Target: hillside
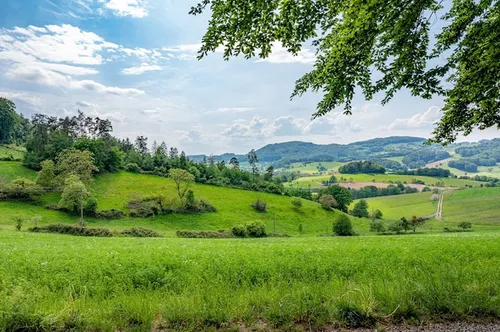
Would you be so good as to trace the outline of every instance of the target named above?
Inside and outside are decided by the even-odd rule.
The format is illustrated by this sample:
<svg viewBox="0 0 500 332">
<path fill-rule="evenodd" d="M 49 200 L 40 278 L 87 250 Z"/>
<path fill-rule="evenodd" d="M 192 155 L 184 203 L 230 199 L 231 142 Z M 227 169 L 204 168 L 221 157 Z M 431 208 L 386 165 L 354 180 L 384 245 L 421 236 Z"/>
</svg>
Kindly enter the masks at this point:
<svg viewBox="0 0 500 332">
<path fill-rule="evenodd" d="M 298 212 L 292 207 L 290 197 L 200 184 L 194 184 L 192 188 L 197 198 L 202 198 L 207 200 L 216 207 L 218 211 L 214 213 L 164 215 L 153 218 L 127 218 L 109 221 L 88 219 L 89 226 L 103 226 L 113 228 L 123 228 L 133 226 L 141 226 L 156 229 L 166 233 L 172 235 L 178 230 L 212 230 L 225 229 L 248 222 L 256 220 L 263 221 L 271 233 L 274 229 L 274 219 L 276 223 L 276 232 L 292 234 L 298 234 L 298 225 L 303 223 L 303 233 L 314 235 L 331 231 L 331 226 L 336 214 L 341 212 L 323 210 L 319 204 L 303 200 L 303 206 Z M 162 194 L 174 199 L 177 194 L 172 180 L 155 176 L 123 172 L 104 174 L 96 177 L 92 189 L 99 202 L 99 210 L 118 209 L 127 211 L 126 204 L 130 199 L 140 197 L 157 194 Z M 29 218 L 38 215 L 43 217 L 43 223 L 52 223 L 61 222 L 66 223 L 75 222 L 76 217 L 61 212 L 46 210 L 43 205 L 52 204 L 57 204 L 60 198 L 60 193 L 50 193 L 41 197 L 42 205 L 34 205 L 26 202 L 12 201 L 0 201 L 0 223 L 3 227 L 14 228 L 10 218 L 17 215 Z M 18 175 L 34 178 L 34 172 L 21 166 L 20 162 L 0 162 L 0 175 L 8 171 L 8 179 Z M 249 205 L 259 197 L 267 203 L 268 213 L 258 213 Z M 366 232 L 368 229 L 366 224 L 357 221 L 354 226 L 361 232 Z"/>
</svg>

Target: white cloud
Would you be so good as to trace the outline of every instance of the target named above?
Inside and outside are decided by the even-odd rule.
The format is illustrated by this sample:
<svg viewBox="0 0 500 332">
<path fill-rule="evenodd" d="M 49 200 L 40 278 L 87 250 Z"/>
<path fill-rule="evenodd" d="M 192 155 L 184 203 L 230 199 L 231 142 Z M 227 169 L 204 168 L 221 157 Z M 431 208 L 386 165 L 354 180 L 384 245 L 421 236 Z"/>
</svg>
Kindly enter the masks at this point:
<svg viewBox="0 0 500 332">
<path fill-rule="evenodd" d="M 78 101 L 77 100 L 76 105 L 84 108 L 98 108 L 98 105 L 82 100 L 83 101 Z"/>
<path fill-rule="evenodd" d="M 256 108 L 244 107 L 223 107 L 215 110 L 215 112 L 220 113 L 242 113 L 251 111 L 255 109 Z M 210 111 L 206 113 L 215 113 L 212 111 Z"/>
<path fill-rule="evenodd" d="M 149 115 L 155 114 L 159 113 L 159 110 L 157 109 L 148 109 L 141 111 L 141 113 Z"/>
<path fill-rule="evenodd" d="M 140 0 L 99 0 L 105 3 L 104 7 L 114 12 L 118 16 L 123 16 L 121 17 L 130 16 L 136 18 L 142 18 L 148 16 L 147 5 L 146 1 Z"/>
<path fill-rule="evenodd" d="M 61 88 L 78 89 L 82 89 L 98 93 L 104 93 L 116 95 L 126 96 L 141 95 L 145 93 L 144 91 L 132 88 L 109 87 L 97 82 L 90 80 L 74 80 L 69 76 L 63 75 L 53 71 L 44 69 L 36 66 L 19 66 L 11 69 L 4 75 L 10 79 L 18 80 Z"/>
<path fill-rule="evenodd" d="M 202 45 L 203 44 L 200 43 L 196 44 L 190 44 L 180 45 L 162 48 L 163 51 L 172 52 L 176 52 L 193 53 L 197 53 L 200 49 Z"/>
<path fill-rule="evenodd" d="M 153 71 L 158 71 L 163 69 L 163 67 L 156 65 L 150 65 L 146 63 L 142 63 L 139 67 L 134 67 L 126 68 L 122 70 L 122 74 L 127 75 L 140 75 L 146 72 Z"/>
<path fill-rule="evenodd" d="M 391 124 L 388 127 L 389 130 L 393 130 L 414 128 L 418 128 L 429 127 L 442 117 L 441 110 L 438 106 L 430 106 L 426 111 L 422 113 L 418 113 L 409 118 L 399 119 L 396 120 Z"/>
<path fill-rule="evenodd" d="M 8 99 L 24 103 L 31 107 L 32 108 L 36 108 L 41 107 L 42 103 L 41 99 L 30 94 L 22 92 L 0 92 L 0 96 Z"/>
<path fill-rule="evenodd" d="M 259 116 L 255 116 L 248 124 L 245 120 L 238 120 L 222 132 L 222 135 L 232 137 L 266 137 L 270 135 L 270 129 L 267 124 L 268 120 Z"/>
<path fill-rule="evenodd" d="M 273 134 L 276 136 L 292 136 L 303 135 L 305 129 L 307 125 L 307 121 L 301 118 L 296 118 L 292 116 L 283 116 L 274 120 L 272 127 L 273 127 Z"/>
</svg>

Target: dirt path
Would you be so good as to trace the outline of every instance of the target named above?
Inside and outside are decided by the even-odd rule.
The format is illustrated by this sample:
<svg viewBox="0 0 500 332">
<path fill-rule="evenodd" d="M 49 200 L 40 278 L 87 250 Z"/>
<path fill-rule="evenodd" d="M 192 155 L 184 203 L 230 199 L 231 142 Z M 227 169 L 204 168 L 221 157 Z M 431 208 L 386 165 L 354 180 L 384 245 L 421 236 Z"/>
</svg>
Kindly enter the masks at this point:
<svg viewBox="0 0 500 332">
<path fill-rule="evenodd" d="M 405 325 L 399 326 L 384 326 L 380 331 L 393 332 L 422 332 L 426 331 L 441 332 L 500 332 L 500 322 L 496 321 L 497 322 L 485 323 L 461 322 L 442 323 L 438 323 L 428 324 L 420 326 L 409 326 Z M 361 329 L 343 330 L 329 330 L 330 332 L 343 331 L 364 332 L 379 331 L 378 329 Z"/>
<path fill-rule="evenodd" d="M 444 197 L 444 192 L 442 192 L 441 194 L 440 192 L 439 198 L 437 210 L 435 217 L 437 220 L 441 220 L 442 218 L 443 203 Z"/>
</svg>

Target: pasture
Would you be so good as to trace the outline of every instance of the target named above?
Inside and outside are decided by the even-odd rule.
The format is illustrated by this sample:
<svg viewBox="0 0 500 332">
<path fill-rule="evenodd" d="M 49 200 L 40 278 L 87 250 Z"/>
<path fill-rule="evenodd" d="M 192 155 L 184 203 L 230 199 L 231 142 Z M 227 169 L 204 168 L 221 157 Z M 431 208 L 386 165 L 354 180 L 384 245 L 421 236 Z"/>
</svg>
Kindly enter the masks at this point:
<svg viewBox="0 0 500 332">
<path fill-rule="evenodd" d="M 294 326 L 309 329 L 334 325 L 351 327 L 374 326 L 378 323 L 418 323 L 422 321 L 497 317 L 500 313 L 500 292 L 500 255 L 500 234 L 474 232 L 434 235 L 378 236 L 343 238 L 326 237 L 320 238 L 264 239 L 233 240 L 89 238 L 7 231 L 0 231 L 0 330 L 54 330 L 59 329 L 116 331 L 121 330 L 148 331 L 154 329 L 199 330 L 211 328 L 276 328 L 287 330 Z"/>
<path fill-rule="evenodd" d="M 289 168 L 283 168 L 278 170 L 280 171 L 299 172 L 305 174 L 319 174 L 320 172 L 317 167 L 323 166 L 327 170 L 322 172 L 326 173 L 333 172 L 337 173 L 340 166 L 341 166 L 345 163 L 339 162 L 312 162 L 310 163 L 292 163 Z"/>
</svg>

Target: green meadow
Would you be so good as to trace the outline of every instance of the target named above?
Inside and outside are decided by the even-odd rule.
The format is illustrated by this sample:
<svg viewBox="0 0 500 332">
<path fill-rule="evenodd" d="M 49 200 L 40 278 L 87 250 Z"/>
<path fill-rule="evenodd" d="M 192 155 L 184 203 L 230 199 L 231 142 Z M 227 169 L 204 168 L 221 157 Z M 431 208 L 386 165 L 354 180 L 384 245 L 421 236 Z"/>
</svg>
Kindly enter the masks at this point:
<svg viewBox="0 0 500 332">
<path fill-rule="evenodd" d="M 42 330 L 133 331 L 229 329 L 236 330 L 246 327 L 287 330 L 301 327 L 306 330 L 330 326 L 359 327 L 364 326 L 373 327 L 380 323 L 395 323 L 453 319 L 488 319 L 500 315 L 500 283 L 500 250 L 498 233 L 458 233 L 437 235 L 371 236 L 344 238 L 333 237 L 277 239 L 180 239 L 86 238 L 58 235 L 0 231 L 0 330 Z"/>
</svg>

